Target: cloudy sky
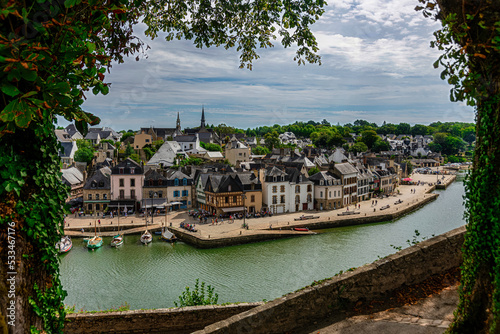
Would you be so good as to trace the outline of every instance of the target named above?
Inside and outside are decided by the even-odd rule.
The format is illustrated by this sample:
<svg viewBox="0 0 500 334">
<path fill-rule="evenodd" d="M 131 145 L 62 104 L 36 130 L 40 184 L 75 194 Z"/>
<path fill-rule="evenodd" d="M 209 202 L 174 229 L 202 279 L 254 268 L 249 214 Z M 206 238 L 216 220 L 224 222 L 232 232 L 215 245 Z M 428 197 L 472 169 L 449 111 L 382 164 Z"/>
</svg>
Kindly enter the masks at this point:
<svg viewBox="0 0 500 334">
<path fill-rule="evenodd" d="M 245 129 L 263 125 L 282 124 L 311 120 L 320 121 L 325 119 L 334 124 L 353 123 L 357 118 L 380 124 L 384 121 L 395 123 L 428 124 L 434 121 L 474 122 L 474 111 L 462 104 L 449 102 L 449 85 L 439 78 L 440 70 L 432 67 L 440 52 L 430 48 L 429 44 L 440 24 L 424 17 L 414 10 L 417 0 L 329 0 L 325 15 L 312 27 L 319 43 L 322 65 L 297 66 L 293 60 L 295 49 L 284 49 L 280 46 L 259 51 L 261 58 L 254 62 L 252 71 L 239 68 L 238 53 L 221 48 L 197 49 L 188 41 L 166 42 L 162 37 L 152 41 L 143 36 L 144 26 L 137 26 L 136 33 L 152 48 L 147 51 L 148 57 L 137 62 L 131 57 L 123 64 L 113 66 L 105 81 L 112 83 L 108 96 L 89 96 L 83 107 L 101 118 L 101 125 L 110 126 L 117 130 L 136 129 L 147 126 L 164 127 L 175 127 L 176 114 L 180 113 L 182 128 L 199 126 L 202 105 L 204 104 L 207 124 L 223 123 Z M 59 121 L 60 125 L 67 125 L 66 121 Z"/>
</svg>

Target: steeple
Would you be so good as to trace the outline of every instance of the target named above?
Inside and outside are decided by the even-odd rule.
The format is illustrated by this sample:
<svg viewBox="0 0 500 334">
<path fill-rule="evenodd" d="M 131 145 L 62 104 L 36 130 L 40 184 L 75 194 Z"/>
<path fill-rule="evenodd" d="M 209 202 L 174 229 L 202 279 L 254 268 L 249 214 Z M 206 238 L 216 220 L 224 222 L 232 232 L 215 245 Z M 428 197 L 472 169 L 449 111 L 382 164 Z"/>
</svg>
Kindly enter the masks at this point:
<svg viewBox="0 0 500 334">
<path fill-rule="evenodd" d="M 179 111 L 177 117 L 176 130 L 180 131 L 181 129 L 180 120 Z"/>
<path fill-rule="evenodd" d="M 204 129 L 205 127 L 205 119 L 204 110 L 204 106 L 202 106 L 202 113 L 201 122 L 200 129 Z"/>
</svg>

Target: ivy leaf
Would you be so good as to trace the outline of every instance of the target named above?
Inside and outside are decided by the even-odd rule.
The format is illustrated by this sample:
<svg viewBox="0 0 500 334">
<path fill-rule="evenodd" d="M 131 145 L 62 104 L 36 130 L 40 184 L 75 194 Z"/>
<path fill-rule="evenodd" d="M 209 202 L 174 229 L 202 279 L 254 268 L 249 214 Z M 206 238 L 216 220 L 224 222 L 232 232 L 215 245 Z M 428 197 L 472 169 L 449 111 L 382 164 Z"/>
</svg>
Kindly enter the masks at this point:
<svg viewBox="0 0 500 334">
<path fill-rule="evenodd" d="M 12 97 L 14 97 L 19 94 L 21 93 L 18 88 L 12 85 L 8 84 L 4 86 L 3 85 L 1 89 L 3 93 Z"/>
</svg>

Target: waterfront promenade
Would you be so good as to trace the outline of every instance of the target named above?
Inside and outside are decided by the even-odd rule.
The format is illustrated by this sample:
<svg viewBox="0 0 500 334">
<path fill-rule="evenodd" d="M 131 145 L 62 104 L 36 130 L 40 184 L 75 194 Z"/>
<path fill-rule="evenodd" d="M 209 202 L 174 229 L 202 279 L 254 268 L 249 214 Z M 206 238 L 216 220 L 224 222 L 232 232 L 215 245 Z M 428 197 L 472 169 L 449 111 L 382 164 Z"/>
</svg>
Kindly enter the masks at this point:
<svg viewBox="0 0 500 334">
<path fill-rule="evenodd" d="M 299 235 L 315 234 L 313 231 L 305 232 L 292 231 L 292 227 L 308 227 L 312 230 L 324 228 L 389 220 L 409 212 L 436 198 L 438 195 L 432 193 L 438 180 L 446 186 L 455 180 L 455 174 L 442 175 L 422 174 L 412 174 L 413 182 L 418 183 L 420 180 L 420 185 L 399 185 L 395 195 L 361 202 L 356 206 L 352 205 L 346 208 L 336 210 L 320 211 L 315 210 L 285 214 L 279 214 L 268 217 L 246 219 L 247 228 L 243 228 L 243 219 L 237 219 L 232 222 L 226 219 L 213 225 L 210 220 L 205 224 L 199 224 L 197 219 L 189 216 L 186 211 L 174 212 L 169 213 L 168 217 L 164 216 L 154 217 L 154 224 L 147 225 L 149 230 L 160 230 L 163 223 L 170 227 L 184 241 L 203 247 L 200 243 L 206 242 L 206 247 L 218 247 L 224 244 L 234 244 Z M 94 223 L 99 220 L 101 224 L 96 224 L 102 236 L 111 236 L 117 233 L 118 218 L 75 217 L 71 214 L 66 220 L 65 233 L 74 237 L 91 235 L 94 231 Z M 120 218 L 120 227 L 126 234 L 141 233 L 146 229 L 144 217 L 131 216 Z M 198 232 L 191 232 L 180 228 L 181 222 L 194 224 Z M 295 220 L 303 215 L 311 215 L 318 218 L 303 220 Z M 337 215 L 347 211 L 358 213 L 350 215 L 342 216 Z M 391 206 L 383 211 L 379 209 L 387 205 Z M 398 201 L 403 201 L 399 204 L 394 203 Z M 218 240 L 221 242 L 212 245 Z M 83 227 L 84 233 L 80 232 Z"/>
</svg>

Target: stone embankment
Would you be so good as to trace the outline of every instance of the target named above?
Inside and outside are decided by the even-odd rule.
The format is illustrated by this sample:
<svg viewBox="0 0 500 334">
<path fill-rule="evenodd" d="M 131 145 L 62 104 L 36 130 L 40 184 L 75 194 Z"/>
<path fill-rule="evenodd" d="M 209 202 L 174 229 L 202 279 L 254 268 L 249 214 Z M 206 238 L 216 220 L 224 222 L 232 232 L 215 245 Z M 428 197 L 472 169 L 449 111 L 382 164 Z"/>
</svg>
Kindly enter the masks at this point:
<svg viewBox="0 0 500 334">
<path fill-rule="evenodd" d="M 434 275 L 443 273 L 459 266 L 462 260 L 461 251 L 465 227 L 462 227 L 427 240 L 370 264 L 349 271 L 269 302 L 221 306 L 194 307 L 178 309 L 142 310 L 98 314 L 72 314 L 67 317 L 68 323 L 65 328 L 66 333 L 99 333 L 110 332 L 111 327 L 115 333 L 143 333 L 147 332 L 176 333 L 186 333 L 199 330 L 195 333 L 277 333 L 292 332 L 297 329 L 311 324 L 320 319 L 332 318 L 341 319 L 347 310 L 351 309 L 361 302 L 368 305 L 373 301 L 379 300 L 399 289 L 419 283 Z"/>
</svg>

